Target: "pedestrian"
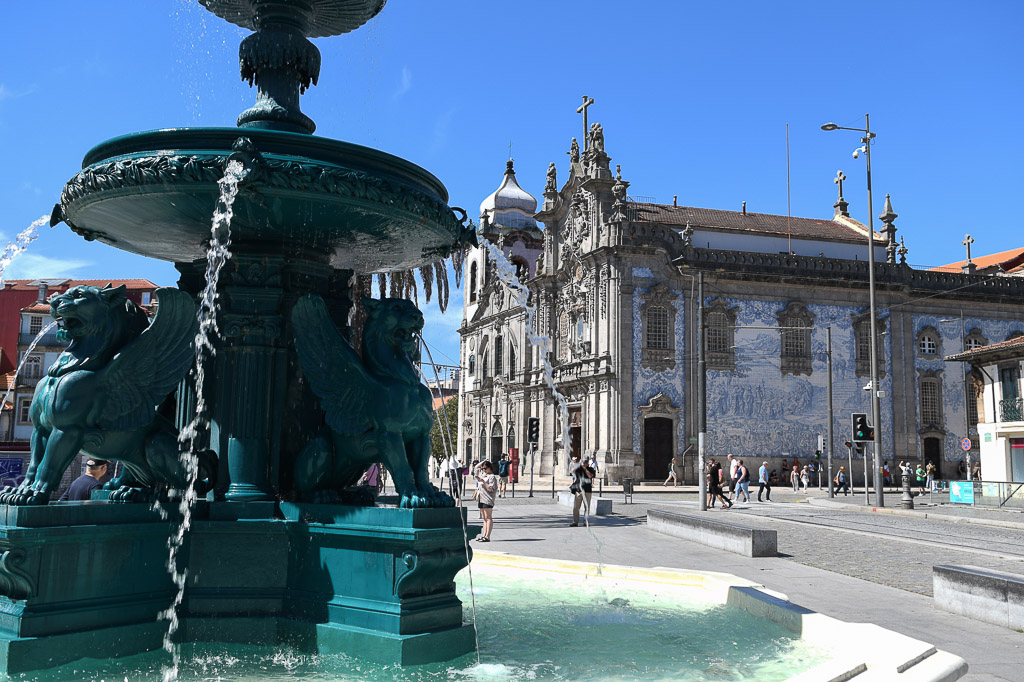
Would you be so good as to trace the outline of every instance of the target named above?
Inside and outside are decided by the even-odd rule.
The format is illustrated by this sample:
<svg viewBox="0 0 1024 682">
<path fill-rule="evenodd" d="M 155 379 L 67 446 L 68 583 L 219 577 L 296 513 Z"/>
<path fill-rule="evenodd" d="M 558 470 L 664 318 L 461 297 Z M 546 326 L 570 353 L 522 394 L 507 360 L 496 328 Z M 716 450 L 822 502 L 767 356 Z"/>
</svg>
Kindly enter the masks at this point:
<svg viewBox="0 0 1024 682">
<path fill-rule="evenodd" d="M 967 466 L 965 461 L 961 460 L 958 465 L 958 470 L 957 468 L 958 474 L 960 479 L 966 480 L 967 476 Z"/>
<path fill-rule="evenodd" d="M 569 490 L 575 495 L 573 510 L 573 521 L 569 526 L 574 527 L 579 526 L 579 517 L 581 506 L 583 506 L 585 523 L 589 526 L 589 515 L 592 493 L 592 481 L 595 475 L 586 462 L 581 462 L 579 453 L 574 453 L 572 457 L 572 463 L 569 469 L 569 473 L 573 480 Z"/>
<path fill-rule="evenodd" d="M 728 489 L 731 490 L 737 479 L 737 471 L 739 464 L 739 460 L 731 452 L 727 456 L 729 464 L 729 470 Z"/>
<path fill-rule="evenodd" d="M 381 492 L 381 469 L 379 463 L 373 463 L 364 473 L 361 478 L 358 485 L 375 496 Z"/>
<path fill-rule="evenodd" d="M 444 468 L 449 480 L 449 484 L 450 494 L 454 497 L 461 498 L 461 479 L 460 470 L 463 464 L 454 453 L 445 459 Z"/>
<path fill-rule="evenodd" d="M 810 480 L 809 466 L 805 465 L 802 469 L 800 474 L 800 478 L 801 484 L 805 493 L 808 492 Z"/>
<path fill-rule="evenodd" d="M 72 482 L 71 486 L 64 492 L 59 501 L 89 501 L 93 490 L 100 488 L 103 483 L 103 478 L 107 472 L 109 461 L 90 457 L 86 462 L 86 472 Z"/>
<path fill-rule="evenodd" d="M 976 462 L 973 466 L 973 480 L 980 481 L 982 480 L 981 475 L 981 466 L 980 462 Z"/>
<path fill-rule="evenodd" d="M 598 477 L 600 473 L 597 460 L 596 454 L 592 453 L 590 459 L 589 465 L 595 477 Z"/>
<path fill-rule="evenodd" d="M 676 487 L 678 484 L 674 458 L 672 458 L 669 463 L 668 476 L 663 484 L 663 487 L 667 485 L 670 480 L 673 482 L 673 487 Z"/>
<path fill-rule="evenodd" d="M 759 478 L 758 501 L 761 502 L 762 491 L 766 493 L 766 500 L 770 502 L 771 485 L 767 467 L 768 462 L 764 461 L 762 465 L 759 469 Z"/>
<path fill-rule="evenodd" d="M 720 499 L 724 509 L 728 509 L 733 506 L 732 502 L 723 495 L 722 489 L 722 485 L 724 481 L 724 474 L 721 466 L 716 460 L 711 459 L 711 468 L 709 471 L 709 502 L 713 503 L 714 499 Z M 712 508 L 713 504 L 709 504 Z"/>
<path fill-rule="evenodd" d="M 925 468 L 926 476 L 926 488 L 929 493 L 934 492 L 935 488 L 935 476 L 937 468 L 933 462 L 928 462 Z"/>
<path fill-rule="evenodd" d="M 884 461 L 882 469 L 884 486 L 892 488 L 892 478 L 890 468 L 887 461 Z"/>
<path fill-rule="evenodd" d="M 925 489 L 927 474 L 926 476 L 926 471 L 923 465 L 919 463 L 916 468 L 914 472 L 919 489 L 921 493 L 924 493 Z"/>
<path fill-rule="evenodd" d="M 483 522 L 483 530 L 481 535 L 475 539 L 480 542 L 489 542 L 493 526 L 493 511 L 498 484 L 497 477 L 493 474 L 491 463 L 485 460 L 473 471 L 477 482 L 477 490 L 476 495 L 478 506 Z"/>
<path fill-rule="evenodd" d="M 508 454 L 503 454 L 498 463 L 499 495 L 500 498 L 505 498 L 507 493 L 507 485 L 509 478 L 510 462 Z"/>
<path fill-rule="evenodd" d="M 789 471 L 790 467 L 786 459 L 783 459 L 781 465 L 780 469 L 780 473 L 781 477 L 785 480 L 789 480 Z"/>
<path fill-rule="evenodd" d="M 777 485 L 779 482 L 779 477 L 776 469 L 772 469 L 769 478 L 770 483 L 773 485 Z"/>
<path fill-rule="evenodd" d="M 794 464 L 791 470 L 790 475 L 790 480 L 794 493 L 799 492 L 800 480 L 800 464 Z"/>
<path fill-rule="evenodd" d="M 844 465 L 840 466 L 839 470 L 833 481 L 835 485 L 835 495 L 841 490 L 845 496 L 849 494 L 848 480 Z"/>
<path fill-rule="evenodd" d="M 749 469 L 745 465 L 743 460 L 738 460 L 737 475 L 737 481 L 735 484 L 734 499 L 739 501 L 740 493 L 744 494 L 745 502 L 750 503 L 749 487 L 750 475 Z"/>
</svg>

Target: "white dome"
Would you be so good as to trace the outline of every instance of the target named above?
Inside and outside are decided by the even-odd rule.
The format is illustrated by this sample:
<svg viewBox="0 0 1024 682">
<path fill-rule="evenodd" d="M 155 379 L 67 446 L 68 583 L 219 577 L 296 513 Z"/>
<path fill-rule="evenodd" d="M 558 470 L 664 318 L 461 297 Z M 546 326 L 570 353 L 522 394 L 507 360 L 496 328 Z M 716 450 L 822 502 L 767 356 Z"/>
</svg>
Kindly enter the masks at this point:
<svg viewBox="0 0 1024 682">
<path fill-rule="evenodd" d="M 525 216 L 534 224 L 533 216 L 537 209 L 537 200 L 518 185 L 513 168 L 513 161 L 509 159 L 501 186 L 480 204 L 480 215 L 487 214 L 494 223 L 503 223 L 501 217 L 506 216 L 510 212 L 520 214 L 518 222 Z"/>
</svg>

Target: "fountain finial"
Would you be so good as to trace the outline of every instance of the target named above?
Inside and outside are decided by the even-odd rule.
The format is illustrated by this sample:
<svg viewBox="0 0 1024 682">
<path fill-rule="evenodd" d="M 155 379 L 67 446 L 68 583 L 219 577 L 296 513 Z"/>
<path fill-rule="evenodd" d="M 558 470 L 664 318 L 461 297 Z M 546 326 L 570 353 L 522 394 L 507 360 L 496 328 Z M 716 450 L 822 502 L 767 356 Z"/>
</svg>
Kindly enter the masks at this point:
<svg viewBox="0 0 1024 682">
<path fill-rule="evenodd" d="M 320 68 L 320 52 L 307 38 L 344 34 L 356 29 L 382 10 L 386 0 L 199 0 L 207 9 L 230 22 L 256 32 L 242 40 L 239 51 L 239 65 L 242 79 L 256 85 L 258 91 L 256 104 L 238 117 L 237 126 L 308 133 L 314 133 L 315 123 L 300 110 L 299 97 L 311 85 L 316 85 Z"/>
</svg>

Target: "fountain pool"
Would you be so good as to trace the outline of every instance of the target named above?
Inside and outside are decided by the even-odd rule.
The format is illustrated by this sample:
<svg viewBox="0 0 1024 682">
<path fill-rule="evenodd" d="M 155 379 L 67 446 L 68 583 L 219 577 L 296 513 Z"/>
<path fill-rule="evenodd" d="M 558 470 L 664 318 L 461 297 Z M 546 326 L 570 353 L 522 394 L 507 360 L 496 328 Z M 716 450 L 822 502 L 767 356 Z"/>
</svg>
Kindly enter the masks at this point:
<svg viewBox="0 0 1024 682">
<path fill-rule="evenodd" d="M 785 680 L 831 659 L 830 652 L 812 645 L 783 626 L 723 602 L 724 582 L 717 574 L 698 574 L 512 558 L 494 553 L 478 552 L 472 566 L 480 633 L 480 666 L 473 653 L 447 662 L 405 667 L 370 663 L 340 654 L 319 655 L 279 648 L 205 643 L 182 645 L 179 675 L 180 680 L 250 680 L 533 679 L 604 679 Z M 167 654 L 155 652 L 108 661 L 80 661 L 31 676 L 35 680 L 159 680 Z M 468 571 L 461 572 L 456 580 L 459 594 L 469 593 Z M 472 618 L 467 599 L 466 619 Z"/>
<path fill-rule="evenodd" d="M 963 660 L 930 645 L 871 624 L 848 624 L 801 608 L 757 584 L 723 573 L 638 568 L 530 558 L 477 550 L 472 565 L 480 640 L 480 665 L 472 653 L 445 662 L 408 666 L 368 662 L 339 653 L 317 654 L 290 648 L 201 642 L 181 645 L 180 680 L 417 680 L 440 679 L 506 680 L 655 679 L 806 682 L 841 679 L 896 679 L 917 682 L 957 679 L 966 665 Z M 112 660 L 84 660 L 10 679 L 99 681 L 104 680 L 160 680 L 167 653 L 158 651 Z M 468 570 L 457 575 L 457 590 L 464 595 L 469 592 Z M 473 618 L 467 602 L 463 619 Z"/>
</svg>

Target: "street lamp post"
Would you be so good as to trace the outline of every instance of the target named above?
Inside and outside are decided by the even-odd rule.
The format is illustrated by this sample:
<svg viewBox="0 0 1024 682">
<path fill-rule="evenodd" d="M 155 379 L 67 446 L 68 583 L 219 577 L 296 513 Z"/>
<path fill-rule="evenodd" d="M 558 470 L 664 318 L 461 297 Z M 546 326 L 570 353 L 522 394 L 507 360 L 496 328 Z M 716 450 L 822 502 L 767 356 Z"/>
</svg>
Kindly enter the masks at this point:
<svg viewBox="0 0 1024 682">
<path fill-rule="evenodd" d="M 870 367 L 872 424 L 874 428 L 874 455 L 876 469 L 880 458 L 881 448 L 881 438 L 878 371 L 877 366 L 877 338 L 876 299 L 873 214 L 873 201 L 871 175 L 871 142 L 876 135 L 870 131 L 869 114 L 865 114 L 865 129 L 845 127 L 830 123 L 822 125 L 821 129 L 826 131 L 839 130 L 850 130 L 863 133 L 862 140 L 866 160 L 869 226 L 868 239 L 870 335 L 871 339 L 869 355 Z M 876 484 L 881 471 L 876 474 L 875 497 L 875 506 L 884 508 L 884 487 Z M 854 157 L 858 157 L 858 152 L 854 152 Z"/>
</svg>

